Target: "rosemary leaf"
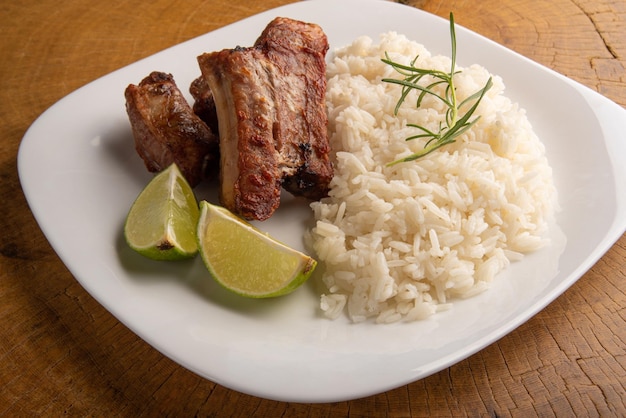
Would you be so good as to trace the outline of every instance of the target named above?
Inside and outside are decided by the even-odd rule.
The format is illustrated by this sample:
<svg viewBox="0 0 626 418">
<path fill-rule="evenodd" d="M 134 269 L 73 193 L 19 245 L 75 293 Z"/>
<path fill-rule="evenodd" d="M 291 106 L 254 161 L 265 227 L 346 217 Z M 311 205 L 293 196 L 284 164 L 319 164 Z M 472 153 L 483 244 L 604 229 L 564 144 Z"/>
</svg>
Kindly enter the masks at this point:
<svg viewBox="0 0 626 418">
<path fill-rule="evenodd" d="M 458 73 L 455 69 L 457 48 L 454 18 L 450 12 L 451 59 L 450 73 L 432 69 L 426 69 L 414 67 L 418 57 L 413 58 L 409 65 L 394 62 L 386 52 L 382 62 L 391 66 L 405 78 L 400 79 L 386 78 L 381 81 L 402 86 L 401 94 L 393 113 L 397 115 L 401 106 L 405 101 L 411 91 L 416 90 L 420 91 L 416 103 L 416 108 L 420 107 L 426 95 L 430 95 L 438 99 L 447 107 L 445 115 L 445 126 L 439 125 L 439 131 L 435 132 L 416 124 L 407 124 L 407 126 L 419 129 L 422 133 L 406 137 L 407 141 L 420 138 L 426 138 L 427 142 L 422 150 L 409 156 L 386 164 L 392 166 L 404 162 L 413 161 L 426 155 L 448 144 L 455 142 L 457 138 L 473 126 L 479 118 L 479 116 L 470 121 L 472 115 L 486 93 L 493 85 L 491 76 L 483 88 L 466 98 L 461 103 L 457 103 L 456 89 L 454 83 L 454 76 Z M 460 108 L 474 100 L 473 104 L 463 115 L 459 117 Z M 441 85 L 445 85 L 444 94 L 439 93 L 434 89 Z M 420 84 L 425 77 L 430 77 L 430 82 L 424 85 Z"/>
</svg>

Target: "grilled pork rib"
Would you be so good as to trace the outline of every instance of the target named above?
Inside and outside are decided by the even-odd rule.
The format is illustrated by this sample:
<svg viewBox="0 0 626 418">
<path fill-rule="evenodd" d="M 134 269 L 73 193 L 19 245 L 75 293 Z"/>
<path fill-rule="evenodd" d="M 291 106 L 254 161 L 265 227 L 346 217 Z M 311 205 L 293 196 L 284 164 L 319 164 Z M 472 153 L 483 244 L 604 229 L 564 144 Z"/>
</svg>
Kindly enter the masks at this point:
<svg viewBox="0 0 626 418">
<path fill-rule="evenodd" d="M 238 48 L 202 55 L 199 59 L 203 74 L 211 87 L 216 105 L 219 123 L 220 149 L 220 199 L 222 204 L 232 211 L 248 219 L 262 220 L 269 218 L 279 205 L 281 181 L 273 135 L 275 112 L 272 97 L 272 83 L 269 75 L 273 70 L 269 68 L 273 65 L 267 61 L 259 50 Z"/>
<path fill-rule="evenodd" d="M 125 90 L 126 108 L 132 128 L 136 149 L 150 172 L 159 172 L 175 162 L 190 185 L 195 186 L 204 178 L 216 174 L 220 163 L 215 158 L 219 146 L 217 138 L 203 121 L 194 113 L 176 85 L 173 77 L 169 74 L 154 71 L 137 85 L 130 84 Z"/>
<path fill-rule="evenodd" d="M 201 71 L 213 94 L 219 123 L 221 201 L 228 209 L 249 219 L 263 220 L 269 218 L 279 205 L 281 185 L 294 195 L 317 199 L 326 195 L 333 172 L 329 157 L 329 148 L 324 97 L 326 88 L 325 57 L 328 47 L 326 36 L 319 26 L 284 18 L 276 18 L 266 28 L 253 47 L 229 49 L 201 55 L 198 59 Z"/>
<path fill-rule="evenodd" d="M 325 73 L 326 69 L 325 56 L 329 46 L 326 37 L 320 26 L 285 18 L 276 18 L 266 28 L 256 42 L 255 46 L 262 48 L 269 60 L 273 63 L 278 76 L 273 79 L 274 83 L 277 117 L 277 123 L 275 135 L 276 145 L 280 158 L 279 164 L 283 178 L 283 187 L 292 194 L 316 200 L 326 196 L 333 172 L 329 157 L 330 150 L 327 134 L 327 116 L 325 106 L 326 78 Z"/>
</svg>

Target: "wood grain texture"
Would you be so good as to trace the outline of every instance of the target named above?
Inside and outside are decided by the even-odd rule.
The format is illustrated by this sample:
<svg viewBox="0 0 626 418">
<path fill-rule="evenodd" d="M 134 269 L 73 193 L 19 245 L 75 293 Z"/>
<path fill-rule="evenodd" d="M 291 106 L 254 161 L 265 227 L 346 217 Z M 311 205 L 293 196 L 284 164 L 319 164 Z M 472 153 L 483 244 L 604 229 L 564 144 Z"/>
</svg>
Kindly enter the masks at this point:
<svg viewBox="0 0 626 418">
<path fill-rule="evenodd" d="M 16 157 L 20 141 L 30 124 L 48 107 L 77 88 L 101 76 L 165 48 L 259 12 L 290 2 L 286 0 L 255 1 L 229 0 L 172 2 L 164 1 L 113 0 L 108 2 L 28 0 L 0 4 L 0 80 L 0 123 L 2 127 L 2 146 L 0 150 L 0 199 L 2 203 L 0 261 L 0 416 L 238 416 L 306 417 L 537 416 L 626 416 L 626 235 L 621 238 L 574 286 L 520 328 L 464 361 L 427 378 L 372 397 L 333 404 L 293 404 L 260 399 L 233 391 L 201 378 L 160 354 L 114 318 L 79 285 L 52 250 L 29 210 L 17 176 Z M 457 22 L 586 85 L 626 107 L 626 0 L 498 0 L 466 1 L 417 0 L 403 2 L 445 17 L 453 10 Z"/>
</svg>

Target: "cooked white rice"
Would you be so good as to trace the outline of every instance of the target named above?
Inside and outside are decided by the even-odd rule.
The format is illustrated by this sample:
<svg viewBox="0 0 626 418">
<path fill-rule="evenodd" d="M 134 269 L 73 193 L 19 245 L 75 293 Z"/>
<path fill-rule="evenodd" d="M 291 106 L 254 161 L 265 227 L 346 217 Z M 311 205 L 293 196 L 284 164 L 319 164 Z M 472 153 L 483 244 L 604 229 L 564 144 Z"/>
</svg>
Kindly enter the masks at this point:
<svg viewBox="0 0 626 418">
<path fill-rule="evenodd" d="M 486 290 L 496 275 L 514 261 L 546 244 L 546 230 L 556 205 L 556 193 L 543 145 L 534 133 L 523 109 L 504 96 L 504 83 L 497 77 L 475 113 L 481 120 L 454 142 L 418 160 L 387 167 L 387 163 L 422 149 L 425 142 L 404 140 L 418 131 L 405 125 L 415 123 L 435 129 L 444 118 L 444 108 L 435 98 L 426 98 L 419 110 L 415 106 L 416 96 L 409 96 L 396 118 L 393 113 L 400 93 L 400 86 L 380 82 L 381 78 L 398 78 L 399 74 L 381 61 L 386 51 L 394 61 L 406 63 L 418 55 L 415 66 L 449 71 L 451 58 L 431 55 L 423 46 L 395 33 L 382 34 L 378 44 L 368 37 L 361 37 L 352 44 L 337 51 L 328 67 L 327 102 L 331 145 L 334 152 L 335 173 L 328 198 L 311 204 L 317 222 L 310 232 L 310 243 L 325 268 L 323 279 L 328 291 L 321 298 L 321 308 L 330 319 L 345 313 L 355 322 L 373 318 L 378 322 L 424 319 L 448 307 L 455 298 L 467 298 Z M 460 100 L 483 88 L 490 75 L 486 69 L 473 64 L 454 77 Z"/>
</svg>

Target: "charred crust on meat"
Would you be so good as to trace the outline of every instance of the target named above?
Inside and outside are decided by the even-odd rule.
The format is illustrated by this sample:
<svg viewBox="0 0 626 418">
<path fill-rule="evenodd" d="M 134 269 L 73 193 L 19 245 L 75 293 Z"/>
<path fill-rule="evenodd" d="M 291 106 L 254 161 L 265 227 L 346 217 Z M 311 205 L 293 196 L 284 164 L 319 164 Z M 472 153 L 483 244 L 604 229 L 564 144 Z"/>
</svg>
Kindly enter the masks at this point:
<svg viewBox="0 0 626 418">
<path fill-rule="evenodd" d="M 311 144 L 307 143 L 299 143 L 298 146 L 300 150 L 303 154 L 310 154 L 312 150 L 312 148 Z"/>
</svg>

